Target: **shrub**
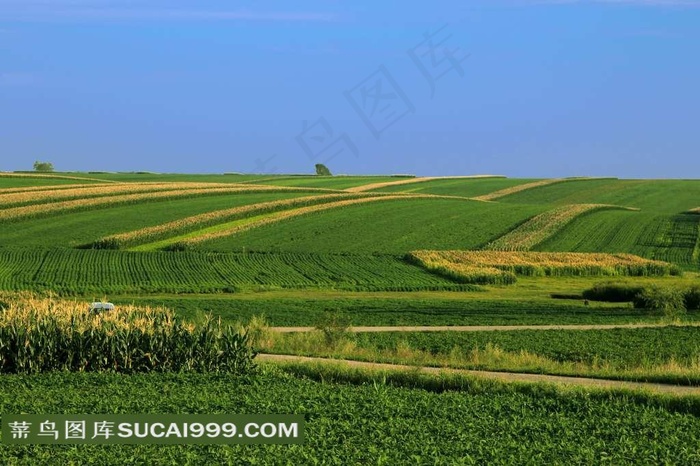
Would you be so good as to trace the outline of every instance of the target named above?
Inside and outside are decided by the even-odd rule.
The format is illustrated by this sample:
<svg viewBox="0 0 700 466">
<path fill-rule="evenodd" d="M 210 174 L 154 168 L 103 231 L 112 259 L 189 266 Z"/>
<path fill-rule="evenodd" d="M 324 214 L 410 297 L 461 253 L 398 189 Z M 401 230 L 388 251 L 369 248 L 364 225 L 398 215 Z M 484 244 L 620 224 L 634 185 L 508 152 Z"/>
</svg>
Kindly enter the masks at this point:
<svg viewBox="0 0 700 466">
<path fill-rule="evenodd" d="M 187 242 L 181 241 L 169 245 L 163 248 L 164 251 L 175 252 L 182 252 L 187 251 L 192 248 L 191 247 Z"/>
<path fill-rule="evenodd" d="M 667 316 L 676 316 L 686 312 L 684 293 L 680 290 L 676 288 L 666 288 L 655 286 L 643 289 L 633 300 L 635 308 L 642 308 L 660 312 Z"/>
<path fill-rule="evenodd" d="M 700 310 L 700 285 L 696 285 L 684 291 L 684 300 L 685 306 L 687 310 Z"/>
<path fill-rule="evenodd" d="M 323 333 L 325 339 L 326 345 L 330 347 L 349 336 L 350 332 L 350 320 L 336 311 L 326 311 L 322 316 L 315 328 L 319 330 Z"/>
<path fill-rule="evenodd" d="M 105 238 L 98 240 L 94 241 L 90 246 L 91 249 L 102 250 L 119 250 L 121 247 L 120 241 L 115 238 Z"/>
<path fill-rule="evenodd" d="M 595 284 L 592 288 L 585 290 L 582 294 L 582 298 L 595 301 L 614 302 L 630 302 L 634 301 L 636 296 L 640 294 L 644 289 L 644 287 L 622 282 L 603 282 Z"/>
</svg>

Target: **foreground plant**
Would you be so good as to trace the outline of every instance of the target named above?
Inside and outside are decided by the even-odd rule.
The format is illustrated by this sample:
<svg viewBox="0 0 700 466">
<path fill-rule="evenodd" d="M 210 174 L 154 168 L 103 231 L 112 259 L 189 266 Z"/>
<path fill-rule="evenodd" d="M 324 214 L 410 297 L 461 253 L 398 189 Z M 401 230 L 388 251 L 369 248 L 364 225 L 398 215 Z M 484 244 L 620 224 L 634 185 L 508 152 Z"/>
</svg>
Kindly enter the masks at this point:
<svg viewBox="0 0 700 466">
<path fill-rule="evenodd" d="M 126 306 L 113 311 L 96 314 L 88 312 L 86 304 L 75 301 L 60 301 L 53 298 L 40 298 L 26 296 L 11 302 L 0 312 L 0 373 L 32 373 L 52 371 L 111 371 L 127 373 L 157 371 L 231 372 L 241 374 L 250 372 L 254 368 L 253 359 L 255 355 L 250 346 L 247 335 L 210 318 L 198 326 L 182 322 L 173 316 L 172 312 L 163 308 L 138 308 Z"/>
</svg>

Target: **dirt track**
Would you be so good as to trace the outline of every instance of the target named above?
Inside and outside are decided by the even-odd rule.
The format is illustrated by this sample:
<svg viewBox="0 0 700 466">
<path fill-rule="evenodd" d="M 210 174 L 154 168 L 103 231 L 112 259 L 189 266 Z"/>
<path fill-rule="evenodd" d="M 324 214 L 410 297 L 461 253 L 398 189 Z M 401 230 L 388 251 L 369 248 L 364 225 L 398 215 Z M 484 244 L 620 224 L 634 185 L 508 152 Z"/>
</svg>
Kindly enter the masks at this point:
<svg viewBox="0 0 700 466">
<path fill-rule="evenodd" d="M 536 374 L 498 372 L 402 365 L 395 364 L 373 363 L 357 361 L 287 355 L 259 354 L 256 359 L 262 362 L 287 362 L 333 364 L 348 367 L 375 370 L 413 371 L 417 370 L 422 373 L 431 374 L 462 374 L 480 378 L 509 382 L 550 383 L 560 385 L 599 388 L 608 388 L 638 390 L 642 390 L 672 395 L 700 395 L 700 387 L 679 386 L 667 384 L 630 382 L 591 378 L 559 376 Z"/>
<path fill-rule="evenodd" d="M 381 332 L 442 332 L 446 331 L 463 332 L 501 331 L 524 330 L 599 330 L 625 328 L 633 329 L 636 328 L 650 328 L 672 326 L 672 324 L 641 324 L 575 325 L 507 325 L 485 326 L 371 326 L 350 327 L 349 331 L 358 333 Z M 315 327 L 271 327 L 270 330 L 281 333 L 296 333 L 313 331 Z M 683 326 L 700 326 L 700 323 L 685 323 Z"/>
</svg>

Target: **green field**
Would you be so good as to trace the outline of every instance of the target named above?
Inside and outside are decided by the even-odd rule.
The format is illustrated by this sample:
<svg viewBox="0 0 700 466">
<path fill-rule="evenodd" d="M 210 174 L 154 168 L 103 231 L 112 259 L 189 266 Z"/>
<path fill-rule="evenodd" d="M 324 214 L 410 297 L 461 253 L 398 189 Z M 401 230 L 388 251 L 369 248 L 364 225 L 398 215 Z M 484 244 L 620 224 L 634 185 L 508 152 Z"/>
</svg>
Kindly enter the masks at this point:
<svg viewBox="0 0 700 466">
<path fill-rule="evenodd" d="M 467 249 L 478 248 L 490 240 L 503 234 L 520 222 L 541 211 L 539 206 L 515 206 L 455 199 L 406 199 L 351 206 L 307 215 L 287 220 L 283 223 L 265 226 L 198 245 L 202 249 L 224 251 L 248 249 L 253 250 L 310 251 L 325 252 L 366 252 L 401 253 L 416 249 Z"/>
<path fill-rule="evenodd" d="M 152 252 L 146 253 L 103 250 L 29 249 L 0 249 L 0 290 L 51 290 L 66 293 L 120 293 L 141 292 L 202 293 L 233 292 L 249 289 L 317 288 L 359 290 L 467 290 L 476 288 L 469 285 L 461 285 L 423 270 L 394 256 L 238 253 L 205 254 L 196 252 Z"/>
<path fill-rule="evenodd" d="M 356 196 L 345 189 L 406 179 L 396 176 L 228 175 L 73 173 L 64 175 L 123 182 L 184 182 L 265 184 L 276 191 L 194 196 L 63 208 L 59 195 L 41 200 L 42 205 L 57 207 L 34 218 L 8 217 L 0 229 L 0 301 L 4 375 L 0 379 L 0 413 L 304 413 L 308 440 L 303 446 L 237 446 L 0 447 L 0 464 L 447 464 L 694 464 L 700 462 L 700 312 L 691 306 L 693 286 L 700 284 L 700 216 L 683 213 L 700 205 L 700 181 L 588 179 L 534 187 L 487 202 L 466 199 L 536 181 L 510 178 L 442 179 L 378 188 L 376 192 L 437 195 L 331 207 L 310 213 L 303 203 L 262 208 L 256 204 L 330 193 L 343 199 Z M 438 269 L 439 259 L 449 253 L 453 269 L 470 276 L 474 253 L 526 224 L 534 235 L 544 228 L 536 215 L 555 211 L 545 240 L 534 241 L 533 251 L 628 253 L 669 263 L 655 265 L 665 276 L 615 277 L 615 282 L 645 293 L 641 309 L 637 295 L 616 303 L 584 300 L 583 292 L 608 279 L 591 275 L 594 256 L 547 255 L 547 264 L 569 272 L 548 274 L 523 262 L 523 257 L 499 252 L 476 268 L 519 271 L 515 279 L 477 285 Z M 264 362 L 253 374 L 237 375 L 223 362 L 230 351 L 218 339 L 225 330 L 228 339 L 246 330 L 254 348 L 267 353 L 300 354 L 411 365 L 496 371 L 508 382 L 455 375 L 422 375 L 415 371 L 379 373 L 369 369 L 336 369 L 301 363 Z M 626 325 L 622 329 L 504 330 L 352 333 L 347 327 L 398 326 L 607 325 Z M 602 378 L 601 389 L 558 387 L 511 381 L 514 376 L 538 374 Z M 160 312 L 163 306 L 174 313 L 147 322 L 178 322 L 169 341 L 135 316 L 124 329 L 108 319 L 122 312 Z M 96 181 L 0 177 L 0 188 L 62 186 Z M 659 383 L 668 396 L 611 390 L 607 385 L 614 380 Z M 81 319 L 58 313 L 70 330 L 56 330 L 31 317 L 40 302 L 47 313 L 72 308 Z M 584 203 L 611 204 L 640 210 L 598 210 L 560 220 L 558 207 Z M 118 306 L 115 314 L 82 316 L 89 301 L 106 299 Z M 203 242 L 186 240 L 244 225 L 250 228 Z M 147 235 L 121 243 L 98 240 L 150 228 Z M 409 261 L 418 250 L 435 257 L 436 265 Z M 283 335 L 270 327 L 311 327 L 311 331 Z M 53 358 L 68 346 L 83 359 Z M 174 365 L 169 344 L 183 354 Z M 223 210 L 226 215 L 182 219 Z M 144 373 L 129 373 L 133 359 Z M 309 188 L 283 193 L 283 187 Z M 634 328 L 631 324 L 656 325 L 652 328 Z"/>
<path fill-rule="evenodd" d="M 408 184 L 378 188 L 373 191 L 380 192 L 408 192 L 418 194 L 431 194 L 470 197 L 475 197 L 503 189 L 535 181 L 535 179 L 513 179 L 504 177 L 500 178 L 496 177 L 492 178 L 457 179 L 431 180 Z"/>
<path fill-rule="evenodd" d="M 689 214 L 668 215 L 646 212 L 598 211 L 587 214 L 575 219 L 552 238 L 537 245 L 534 249 L 541 251 L 606 252 L 628 252 L 651 259 L 671 262 L 692 269 L 700 266 L 697 256 L 693 256 L 698 246 L 700 226 L 700 216 Z"/>
<path fill-rule="evenodd" d="M 240 206 L 282 199 L 288 199 L 312 195 L 314 193 L 296 192 L 285 193 L 240 193 L 208 197 L 208 196 L 145 202 L 140 204 L 124 205 L 76 212 L 58 213 L 54 216 L 21 221 L 0 230 L 0 247 L 74 247 L 86 244 L 106 236 L 131 231 L 172 221 L 185 217 Z"/>
<path fill-rule="evenodd" d="M 462 462 L 508 464 L 526 457 L 540 464 L 589 464 L 608 461 L 613 464 L 692 464 L 700 461 L 697 445 L 700 440 L 700 420 L 692 409 L 663 407 L 663 401 L 622 395 L 558 393 L 543 388 L 517 389 L 463 382 L 461 390 L 444 391 L 395 386 L 391 378 L 356 378 L 355 385 L 326 373 L 324 383 L 287 371 L 269 369 L 252 379 L 222 375 L 164 374 L 137 375 L 61 373 L 30 376 L 3 376 L 0 380 L 0 412 L 61 413 L 299 413 L 306 417 L 306 444 L 298 446 L 86 446 L 0 446 L 0 459 L 6 464 L 48 465 L 77 463 L 128 464 L 138 457 L 153 465 L 194 464 L 458 464 Z"/>
</svg>

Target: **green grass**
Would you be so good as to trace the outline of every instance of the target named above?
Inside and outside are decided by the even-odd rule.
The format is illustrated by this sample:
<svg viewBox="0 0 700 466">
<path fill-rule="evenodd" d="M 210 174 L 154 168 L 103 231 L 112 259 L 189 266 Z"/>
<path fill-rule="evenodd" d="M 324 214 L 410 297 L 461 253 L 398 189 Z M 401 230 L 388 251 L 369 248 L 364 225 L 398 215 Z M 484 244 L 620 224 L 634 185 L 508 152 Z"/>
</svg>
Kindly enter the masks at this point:
<svg viewBox="0 0 700 466">
<path fill-rule="evenodd" d="M 0 229 L 0 246 L 11 247 L 49 247 L 60 246 L 73 247 L 89 243 L 105 236 L 131 231 L 172 221 L 188 216 L 245 205 L 276 200 L 307 196 L 312 194 L 301 192 L 288 193 L 240 193 L 209 197 L 210 196 L 144 202 L 140 204 L 122 205 L 94 210 L 64 213 L 58 216 L 25 220 L 14 223 L 10 226 Z"/>
<path fill-rule="evenodd" d="M 263 315 L 270 326 L 316 326 L 328 312 L 341 316 L 354 326 L 463 325 L 536 325 L 563 324 L 612 324 L 646 322 L 659 322 L 659 315 L 633 308 L 627 304 L 613 304 L 594 302 L 585 307 L 582 301 L 527 298 L 512 300 L 491 296 L 490 292 L 468 293 L 440 293 L 436 292 L 408 293 L 359 293 L 319 291 L 307 292 L 289 290 L 276 292 L 235 294 L 227 296 L 110 296 L 115 304 L 130 304 L 167 307 L 183 318 L 197 321 L 208 313 L 229 323 L 241 322 L 246 324 L 252 317 Z M 696 319 L 692 314 L 688 319 Z"/>
<path fill-rule="evenodd" d="M 572 181 L 535 188 L 500 198 L 501 202 L 525 204 L 555 204 L 600 203 L 639 208 L 645 211 L 672 214 L 681 213 L 696 206 L 700 193 L 700 181 L 696 180 L 617 180 L 609 179 L 595 180 Z"/>
<path fill-rule="evenodd" d="M 431 274 L 392 256 L 240 253 L 226 254 L 206 254 L 194 252 L 134 252 L 105 250 L 35 249 L 0 249 L 0 290 L 51 290 L 64 293 L 174 292 L 201 293 L 232 292 L 243 289 L 276 288 L 323 288 L 359 290 L 419 290 L 442 289 L 462 290 L 475 289 L 469 285 L 461 285 Z"/>
<path fill-rule="evenodd" d="M 474 197 L 486 194 L 503 189 L 535 181 L 536 179 L 495 178 L 453 179 L 435 180 L 419 182 L 413 184 L 409 184 L 385 187 L 373 190 L 379 192 L 407 192 L 419 194 L 453 195 L 455 196 Z"/>
<path fill-rule="evenodd" d="M 143 462 L 154 465 L 191 464 L 512 464 L 525 458 L 539 464 L 591 464 L 603 462 L 614 464 L 692 464 L 700 461 L 697 445 L 700 440 L 700 419 L 692 411 L 695 399 L 666 408 L 670 402 L 642 396 L 580 392 L 562 393 L 542 386 L 531 389 L 460 379 L 443 380 L 413 377 L 354 374 L 291 367 L 281 370 L 269 368 L 257 377 L 239 378 L 225 375 L 153 374 L 126 376 L 114 374 L 46 374 L 30 376 L 4 376 L 0 381 L 0 411 L 7 413 L 246 413 L 305 414 L 306 444 L 293 446 L 131 446 L 0 446 L 0 460 L 7 465 L 104 464 L 130 464 Z M 401 387 L 415 380 L 430 390 Z M 459 387 L 456 391 L 440 391 L 440 385 Z"/>
<path fill-rule="evenodd" d="M 577 218 L 563 228 L 553 237 L 537 245 L 533 250 L 544 251 L 602 252 L 629 252 L 646 258 L 671 262 L 692 269 L 700 265 L 693 255 L 698 239 L 700 216 L 687 214 L 665 215 L 649 212 L 597 211 Z"/>
<path fill-rule="evenodd" d="M 243 250 L 266 250 L 363 253 L 368 252 L 401 253 L 417 249 L 463 249 L 476 248 L 494 238 L 502 235 L 516 224 L 541 211 L 542 206 L 517 206 L 471 201 L 444 199 L 401 199 L 345 207 L 306 215 L 246 231 L 235 235 L 201 243 L 197 247 L 202 249 L 220 251 Z"/>
</svg>

